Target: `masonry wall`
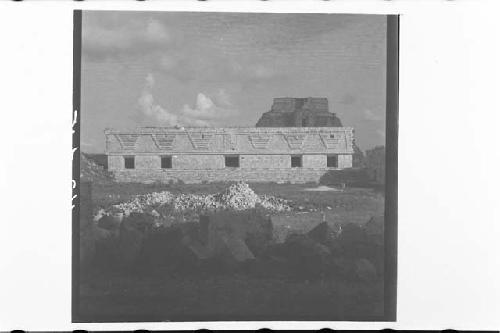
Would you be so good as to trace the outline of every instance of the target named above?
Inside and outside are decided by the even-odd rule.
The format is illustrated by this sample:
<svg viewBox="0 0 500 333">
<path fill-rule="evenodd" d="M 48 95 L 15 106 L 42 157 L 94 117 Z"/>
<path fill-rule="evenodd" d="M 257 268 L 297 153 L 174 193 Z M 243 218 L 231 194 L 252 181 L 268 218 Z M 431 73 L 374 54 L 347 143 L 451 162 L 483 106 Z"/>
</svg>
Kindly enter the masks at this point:
<svg viewBox="0 0 500 333">
<path fill-rule="evenodd" d="M 122 131 L 106 130 L 106 152 L 108 156 L 108 170 L 113 172 L 116 180 L 124 182 L 178 182 L 193 183 L 235 181 L 293 183 L 318 182 L 321 176 L 333 168 L 327 168 L 327 155 L 338 155 L 338 169 L 352 167 L 353 139 L 353 128 L 344 127 L 303 127 L 298 128 L 141 128 L 131 131 Z M 239 167 L 226 167 L 224 158 L 229 155 L 239 155 Z M 124 156 L 135 156 L 134 169 L 125 169 Z M 161 156 L 171 156 L 171 168 L 161 169 Z M 301 167 L 291 167 L 291 158 L 294 154 L 302 157 Z"/>
<path fill-rule="evenodd" d="M 352 155 L 338 155 L 338 167 L 341 169 L 348 168 L 352 167 Z"/>
<path fill-rule="evenodd" d="M 122 170 L 114 172 L 115 179 L 120 182 L 128 182 L 151 183 L 157 182 L 168 183 L 173 183 L 182 182 L 188 184 L 192 183 L 215 182 L 231 182 L 235 181 L 258 182 L 270 182 L 299 184 L 312 182 L 317 183 L 322 175 L 329 171 L 327 170 L 319 170 L 299 168 L 289 169 L 271 169 L 267 170 L 259 169 L 252 169 L 230 168 L 231 169 L 207 170 L 174 170 L 170 169 L 150 170 Z"/>
<path fill-rule="evenodd" d="M 193 170 L 216 169 L 226 169 L 225 164 L 225 155 L 219 154 L 187 154 L 165 155 L 150 155 L 142 154 L 140 155 L 109 155 L 108 160 L 109 170 L 116 171 L 125 169 L 124 164 L 124 157 L 129 156 L 135 156 L 135 169 L 161 169 L 161 156 L 170 156 L 172 159 L 172 170 Z M 240 157 L 240 169 L 284 169 L 291 168 L 291 155 L 286 155 L 282 154 L 276 155 L 271 154 L 263 155 L 240 155 L 234 154 Z M 302 168 L 323 169 L 327 168 L 327 155 L 319 154 L 298 154 L 294 156 L 302 156 Z M 338 155 L 338 168 L 342 169 L 352 167 L 352 155 Z"/>
<path fill-rule="evenodd" d="M 122 182 L 138 182 L 149 183 L 153 182 L 174 183 L 178 182 L 191 183 L 237 181 L 260 182 L 296 183 L 319 182 L 320 177 L 333 168 L 327 168 L 327 155 L 302 155 L 302 167 L 291 168 L 291 155 L 240 155 L 240 168 L 225 167 L 224 155 L 215 154 L 213 155 L 187 154 L 185 155 L 172 155 L 172 169 L 161 169 L 161 156 L 153 155 L 135 155 L 135 169 L 124 169 L 124 156 L 113 155 L 109 156 L 108 164 L 120 167 L 114 170 L 115 180 Z M 351 155 L 338 155 L 338 169 L 351 167 L 352 160 Z"/>
<path fill-rule="evenodd" d="M 327 156 L 325 155 L 303 155 L 302 160 L 302 167 L 305 168 L 326 168 L 327 166 Z"/>
<path fill-rule="evenodd" d="M 153 169 L 157 169 L 161 167 L 161 157 L 156 155 L 139 155 L 135 156 L 135 169 L 147 169 L 145 170 Z"/>
<path fill-rule="evenodd" d="M 172 155 L 172 169 L 191 170 L 214 169 L 220 169 L 224 168 L 224 156 L 219 154 L 211 155 L 192 154 L 188 155 Z"/>
<path fill-rule="evenodd" d="M 277 169 L 290 168 L 291 166 L 290 155 L 240 155 L 240 168 L 245 169 Z"/>
<path fill-rule="evenodd" d="M 124 160 L 123 156 L 117 155 L 108 155 L 108 170 L 119 170 L 124 169 Z"/>
</svg>

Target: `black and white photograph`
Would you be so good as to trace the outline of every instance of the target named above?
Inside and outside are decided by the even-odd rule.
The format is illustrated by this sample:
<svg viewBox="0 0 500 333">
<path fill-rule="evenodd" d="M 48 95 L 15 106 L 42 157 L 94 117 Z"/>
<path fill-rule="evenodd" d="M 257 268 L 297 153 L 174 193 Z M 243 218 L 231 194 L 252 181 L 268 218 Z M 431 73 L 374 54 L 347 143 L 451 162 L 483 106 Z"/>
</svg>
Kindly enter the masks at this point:
<svg viewBox="0 0 500 333">
<path fill-rule="evenodd" d="M 386 248 L 384 234 L 386 207 L 395 212 L 395 202 L 386 206 L 386 176 L 388 37 L 397 46 L 397 34 L 388 36 L 388 15 L 296 14 L 82 11 L 81 16 L 80 195 L 78 276 L 74 276 L 76 321 L 291 320 L 387 320 L 395 316 L 385 302 L 395 303 L 395 285 L 384 285 L 394 268 L 384 264 L 387 251 L 395 258 L 395 248 Z"/>
<path fill-rule="evenodd" d="M 87 331 L 96 332 L 224 330 L 405 331 L 497 331 L 500 326 L 500 195 L 500 152 L 497 133 L 500 120 L 500 41 L 499 0 L 465 1 L 300 0 L 38 1 L 0 1 L 0 311 L 0 331 L 51 332 Z"/>
</svg>

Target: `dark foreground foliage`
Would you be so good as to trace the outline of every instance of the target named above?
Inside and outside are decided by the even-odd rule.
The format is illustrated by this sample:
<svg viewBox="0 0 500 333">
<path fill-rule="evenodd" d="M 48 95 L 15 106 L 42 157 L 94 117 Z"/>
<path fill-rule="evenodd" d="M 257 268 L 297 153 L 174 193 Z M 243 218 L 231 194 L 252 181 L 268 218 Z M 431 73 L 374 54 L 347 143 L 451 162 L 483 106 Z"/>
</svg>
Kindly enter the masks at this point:
<svg viewBox="0 0 500 333">
<path fill-rule="evenodd" d="M 265 184 L 253 187 L 257 193 L 279 195 L 293 201 L 297 207 L 325 210 L 325 223 L 320 220 L 321 213 L 297 213 L 274 220 L 257 210 L 228 215 L 223 219 L 211 220 L 216 235 L 222 233 L 224 239 L 242 239 L 254 258 L 239 261 L 238 247 L 228 249 L 219 238 L 209 239 L 214 236 L 198 221 L 157 226 L 152 218 L 139 214 L 126 217 L 120 225 L 105 220 L 98 229 L 99 235 L 93 259 L 81 266 L 79 310 L 82 319 L 91 321 L 130 320 L 265 320 L 380 320 L 384 309 L 383 218 L 368 218 L 380 214 L 384 202 L 377 194 L 364 190 L 347 190 L 343 192 L 302 192 L 303 186 Z M 101 185 L 95 193 L 102 198 L 111 191 L 122 196 L 130 194 L 119 190 L 150 191 L 153 184 L 143 188 L 111 185 Z M 167 185 L 172 193 L 177 190 L 190 193 L 213 192 L 217 184 L 191 186 Z M 301 231 L 281 234 L 293 217 L 305 225 Z M 209 244 L 215 244 L 211 253 Z"/>
</svg>

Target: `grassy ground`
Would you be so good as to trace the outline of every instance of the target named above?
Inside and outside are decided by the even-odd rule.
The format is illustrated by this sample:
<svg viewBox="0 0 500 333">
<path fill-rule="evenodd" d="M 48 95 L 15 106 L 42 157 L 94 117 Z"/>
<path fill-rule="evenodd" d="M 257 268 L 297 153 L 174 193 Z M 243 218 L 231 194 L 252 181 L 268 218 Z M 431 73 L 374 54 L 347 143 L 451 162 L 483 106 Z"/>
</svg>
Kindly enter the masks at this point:
<svg viewBox="0 0 500 333">
<path fill-rule="evenodd" d="M 306 274 L 299 279 L 292 278 L 278 268 L 261 266 L 255 271 L 239 271 L 212 273 L 208 274 L 201 271 L 189 274 L 170 271 L 166 268 L 155 271 L 114 272 L 96 270 L 86 272 L 82 277 L 80 289 L 80 313 L 91 320 L 107 321 L 118 316 L 121 320 L 134 318 L 156 320 L 180 320 L 281 319 L 364 320 L 383 315 L 383 278 L 369 282 L 357 281 L 339 277 L 324 279 L 308 279 Z M 384 215 L 384 196 L 370 189 L 348 188 L 342 192 L 310 192 L 304 190 L 315 185 L 269 184 L 249 184 L 257 194 L 270 194 L 292 201 L 294 206 L 322 210 L 326 213 L 328 221 L 364 224 L 372 215 Z M 95 208 L 129 200 L 134 195 L 166 190 L 176 193 L 217 193 L 227 188 L 227 184 L 175 185 L 160 184 L 94 184 L 92 188 L 92 201 Z"/>
</svg>

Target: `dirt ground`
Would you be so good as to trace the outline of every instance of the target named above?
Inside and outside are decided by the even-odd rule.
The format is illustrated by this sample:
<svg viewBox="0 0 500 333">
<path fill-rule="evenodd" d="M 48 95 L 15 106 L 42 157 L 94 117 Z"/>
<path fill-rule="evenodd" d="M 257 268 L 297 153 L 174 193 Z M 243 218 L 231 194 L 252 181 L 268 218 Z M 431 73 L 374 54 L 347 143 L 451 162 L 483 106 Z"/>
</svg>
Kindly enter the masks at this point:
<svg viewBox="0 0 500 333">
<path fill-rule="evenodd" d="M 140 321 L 217 320 L 375 320 L 383 315 L 383 300 L 384 294 L 383 277 L 371 282 L 354 280 L 341 276 L 326 279 L 308 278 L 307 274 L 293 277 L 275 265 L 263 262 L 253 267 L 241 267 L 236 270 L 205 271 L 201 269 L 189 272 L 179 272 L 163 268 L 151 271 L 118 271 L 88 270 L 81 275 L 79 305 L 80 321 L 119 321 L 136 319 Z M 313 210 L 325 213 L 328 222 L 365 224 L 372 216 L 384 214 L 384 195 L 370 188 L 347 188 L 343 191 L 304 191 L 315 185 L 269 184 L 249 184 L 257 194 L 269 194 L 292 201 L 293 206 L 304 211 Z M 135 195 L 168 190 L 174 193 L 215 193 L 224 190 L 228 184 L 173 185 L 161 184 L 92 184 L 92 201 L 94 209 L 129 200 Z M 285 213 L 296 215 L 301 213 Z"/>
</svg>

